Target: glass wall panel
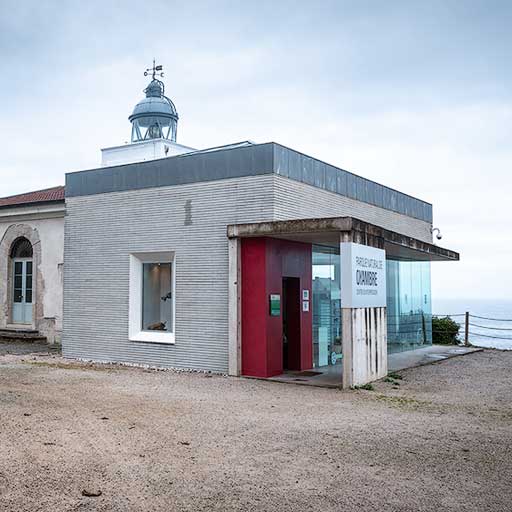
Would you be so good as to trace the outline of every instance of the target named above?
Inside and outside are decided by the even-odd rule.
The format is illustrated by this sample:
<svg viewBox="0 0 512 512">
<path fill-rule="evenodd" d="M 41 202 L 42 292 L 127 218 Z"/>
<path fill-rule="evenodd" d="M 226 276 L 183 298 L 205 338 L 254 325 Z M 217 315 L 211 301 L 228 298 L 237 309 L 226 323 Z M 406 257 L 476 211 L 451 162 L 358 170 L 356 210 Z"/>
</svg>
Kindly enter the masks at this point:
<svg viewBox="0 0 512 512">
<path fill-rule="evenodd" d="M 313 354 L 314 368 L 334 364 L 341 364 L 341 358 L 335 356 L 341 354 L 341 321 L 340 298 L 340 257 L 339 248 L 319 246 L 313 246 L 312 255 L 312 263 L 313 267 L 312 274 L 313 330 Z"/>
<path fill-rule="evenodd" d="M 388 324 L 388 352 L 390 353 L 418 348 L 432 343 L 432 326 L 431 321 L 432 317 L 431 298 L 430 262 L 387 260 L 386 264 L 387 270 L 387 302 Z"/>
</svg>

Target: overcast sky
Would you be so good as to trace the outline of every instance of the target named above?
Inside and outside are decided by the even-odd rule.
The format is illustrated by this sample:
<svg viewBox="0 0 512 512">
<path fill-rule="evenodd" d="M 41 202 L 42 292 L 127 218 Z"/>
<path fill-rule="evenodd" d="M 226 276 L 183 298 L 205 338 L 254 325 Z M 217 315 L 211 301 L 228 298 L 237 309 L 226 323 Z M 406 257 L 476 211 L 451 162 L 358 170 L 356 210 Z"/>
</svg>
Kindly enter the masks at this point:
<svg viewBox="0 0 512 512">
<path fill-rule="evenodd" d="M 178 142 L 200 148 L 249 139 L 258 142 L 276 141 L 434 204 L 434 224 L 444 233 L 440 244 L 461 253 L 461 263 L 433 263 L 433 294 L 437 297 L 512 298 L 512 134 L 512 1 L 393 1 L 273 2 L 63 1 L 0 0 L 0 150 L 0 197 L 64 183 L 64 172 L 99 166 L 100 148 L 124 143 L 131 136 L 128 116 L 148 82 L 142 73 L 155 56 L 164 67 L 166 90 L 179 111 Z"/>
</svg>

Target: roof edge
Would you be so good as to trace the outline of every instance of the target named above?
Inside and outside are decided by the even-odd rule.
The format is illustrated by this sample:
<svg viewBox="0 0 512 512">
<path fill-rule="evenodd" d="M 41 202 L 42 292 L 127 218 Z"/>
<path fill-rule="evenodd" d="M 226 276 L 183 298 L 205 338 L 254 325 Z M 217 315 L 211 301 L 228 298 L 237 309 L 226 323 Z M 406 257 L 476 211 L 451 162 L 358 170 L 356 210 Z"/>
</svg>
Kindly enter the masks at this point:
<svg viewBox="0 0 512 512">
<path fill-rule="evenodd" d="M 51 187 L 43 189 L 12 195 L 0 198 L 0 208 L 15 207 L 38 204 L 65 202 L 65 185 L 58 185 L 60 186 Z"/>
</svg>

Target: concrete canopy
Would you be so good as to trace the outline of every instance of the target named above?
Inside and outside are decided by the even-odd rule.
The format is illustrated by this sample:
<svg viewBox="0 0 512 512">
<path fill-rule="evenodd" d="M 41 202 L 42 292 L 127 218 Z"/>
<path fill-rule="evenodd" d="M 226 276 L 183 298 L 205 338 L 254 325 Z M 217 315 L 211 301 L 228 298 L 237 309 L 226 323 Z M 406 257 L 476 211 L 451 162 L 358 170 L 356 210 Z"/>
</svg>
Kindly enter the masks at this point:
<svg viewBox="0 0 512 512">
<path fill-rule="evenodd" d="M 387 255 L 395 259 L 415 261 L 458 261 L 460 256 L 457 252 L 398 233 L 360 220 L 352 217 L 335 217 L 331 218 L 300 219 L 242 224 L 227 225 L 227 238 L 270 237 L 323 245 L 336 246 L 340 241 L 357 243 L 379 248 L 385 250 Z"/>
</svg>

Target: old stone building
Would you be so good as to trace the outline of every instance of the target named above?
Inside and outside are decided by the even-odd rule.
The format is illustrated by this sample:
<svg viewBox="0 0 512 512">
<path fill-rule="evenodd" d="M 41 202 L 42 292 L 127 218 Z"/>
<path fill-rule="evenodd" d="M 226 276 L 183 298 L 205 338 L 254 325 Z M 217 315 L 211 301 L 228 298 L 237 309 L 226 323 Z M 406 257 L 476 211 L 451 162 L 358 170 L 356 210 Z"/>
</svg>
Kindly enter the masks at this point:
<svg viewBox="0 0 512 512">
<path fill-rule="evenodd" d="M 50 343 L 60 342 L 62 331 L 63 264 L 64 242 L 64 224 L 65 206 L 63 185 L 53 188 L 4 198 L 0 200 L 0 336 L 9 337 L 46 337 Z"/>
</svg>

